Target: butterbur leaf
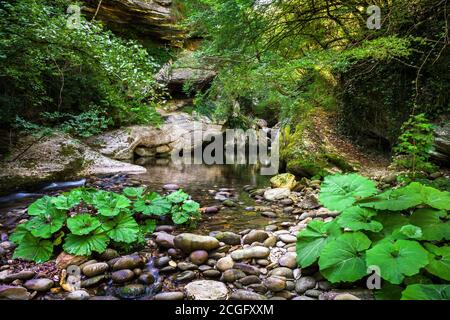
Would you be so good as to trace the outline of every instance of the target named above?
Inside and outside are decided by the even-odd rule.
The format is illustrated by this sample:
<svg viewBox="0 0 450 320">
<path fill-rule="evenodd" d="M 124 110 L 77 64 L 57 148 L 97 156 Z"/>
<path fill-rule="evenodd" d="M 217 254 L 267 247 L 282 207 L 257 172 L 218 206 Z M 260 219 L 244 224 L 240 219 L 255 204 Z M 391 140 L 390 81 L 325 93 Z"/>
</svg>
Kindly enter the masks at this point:
<svg viewBox="0 0 450 320">
<path fill-rule="evenodd" d="M 103 192 L 98 196 L 94 198 L 94 204 L 98 210 L 99 213 L 104 216 L 116 216 L 130 206 L 131 202 L 127 197 L 109 192 Z"/>
<path fill-rule="evenodd" d="M 26 224 L 27 223 L 24 223 L 17 225 L 13 233 L 9 236 L 9 240 L 16 244 L 17 245 L 21 243 L 25 235 L 30 234 L 30 231 L 27 229 Z"/>
<path fill-rule="evenodd" d="M 166 197 L 168 201 L 172 202 L 170 203 L 178 204 L 183 202 L 189 198 L 189 195 L 182 191 L 183 190 L 180 190 L 173 192 Z"/>
<path fill-rule="evenodd" d="M 450 300 L 450 285 L 436 285 L 430 284 L 426 285 L 420 284 L 416 284 L 410 285 L 402 292 L 401 300 Z"/>
<path fill-rule="evenodd" d="M 42 214 L 33 218 L 33 219 L 26 223 L 26 228 L 30 231 L 33 236 L 43 238 L 51 238 L 52 234 L 60 230 L 63 226 L 66 220 L 66 214 L 60 211 L 56 210 L 49 214 Z"/>
<path fill-rule="evenodd" d="M 38 238 L 30 234 L 26 234 L 23 238 L 19 245 L 15 250 L 13 257 L 14 259 L 19 258 L 30 261 L 33 261 L 37 263 L 42 263 L 48 261 L 52 255 L 53 251 L 53 245 L 51 241 Z"/>
<path fill-rule="evenodd" d="M 428 253 L 418 242 L 409 240 L 398 240 L 394 242 L 386 240 L 378 243 L 374 247 L 367 251 L 367 265 L 375 265 L 379 267 L 381 272 L 381 277 L 393 284 L 400 284 L 406 276 L 411 276 L 419 272 L 420 269 L 426 266 L 429 262 Z"/>
<path fill-rule="evenodd" d="M 422 194 L 424 198 L 424 203 L 434 208 L 442 210 L 450 210 L 450 192 L 448 192 L 440 191 L 434 188 L 425 186 L 423 190 Z"/>
<path fill-rule="evenodd" d="M 52 198 L 48 196 L 45 196 L 41 198 L 32 203 L 28 208 L 28 214 L 32 216 L 36 216 L 52 212 L 56 210 L 52 202 Z"/>
<path fill-rule="evenodd" d="M 67 220 L 67 225 L 71 232 L 76 235 L 84 235 L 88 234 L 98 228 L 101 224 L 99 220 L 89 214 L 79 214 Z"/>
<path fill-rule="evenodd" d="M 63 247 L 65 251 L 71 254 L 75 255 L 88 256 L 92 254 L 92 252 L 103 253 L 106 249 L 108 245 L 109 241 L 109 237 L 104 234 L 80 235 L 70 234 L 66 238 Z"/>
<path fill-rule="evenodd" d="M 376 290 L 375 292 L 375 296 L 376 300 L 400 300 L 402 295 L 402 291 L 405 290 L 400 286 L 391 284 L 387 282 L 385 282 L 382 286 L 380 290 Z"/>
<path fill-rule="evenodd" d="M 377 214 L 375 210 L 365 208 L 357 207 L 351 207 L 344 210 L 342 214 L 338 217 L 337 222 L 342 228 L 348 228 L 354 231 L 365 230 L 374 232 L 378 232 L 382 230 L 383 226 L 380 222 L 372 220 Z"/>
<path fill-rule="evenodd" d="M 350 282 L 358 280 L 367 275 L 367 269 L 364 252 L 370 247 L 371 242 L 367 236 L 360 232 L 356 232 L 352 233 L 344 233 L 333 241 L 329 242 L 323 248 L 319 260 L 319 265 L 322 275 L 331 282 Z"/>
<path fill-rule="evenodd" d="M 172 214 L 172 219 L 175 224 L 181 224 L 186 223 L 189 219 L 190 217 L 188 213 L 181 210 L 175 210 Z"/>
<path fill-rule="evenodd" d="M 423 233 L 422 240 L 435 241 L 439 241 L 443 239 L 450 240 L 450 222 L 447 215 L 446 211 L 440 211 L 435 209 L 427 208 L 422 209 L 418 209 L 411 215 L 410 219 L 410 223 L 421 228 Z"/>
<path fill-rule="evenodd" d="M 407 238 L 412 239 L 419 239 L 423 236 L 422 229 L 416 226 L 412 225 L 408 224 L 410 225 L 406 225 L 400 228 L 399 232 L 404 236 Z"/>
<path fill-rule="evenodd" d="M 352 206 L 358 199 L 371 196 L 376 194 L 377 190 L 374 182 L 357 174 L 352 174 L 342 175 L 339 174 L 331 176 L 326 176 L 321 186 L 321 191 L 319 195 L 320 202 L 326 207 L 331 210 L 340 211 Z"/>
<path fill-rule="evenodd" d="M 369 234 L 369 238 L 374 242 L 382 241 L 388 238 L 396 239 L 396 236 L 400 235 L 402 239 L 406 236 L 400 234 L 400 229 L 404 226 L 410 224 L 409 219 L 403 215 L 390 212 L 382 212 L 377 214 L 377 220 L 383 225 L 383 229 L 378 232 L 374 232 Z"/>
<path fill-rule="evenodd" d="M 145 190 L 145 188 L 141 187 L 134 188 L 130 187 L 128 187 L 123 190 L 124 195 L 128 196 L 126 197 L 138 198 L 142 197 Z"/>
<path fill-rule="evenodd" d="M 328 242 L 333 240 L 341 234 L 341 230 L 335 221 L 329 222 L 314 220 L 307 225 L 306 229 L 300 231 L 297 237 L 297 243 L 296 247 L 297 255 L 297 261 L 300 266 L 304 268 L 309 266 L 315 263 L 319 257 L 322 249 Z"/>
<path fill-rule="evenodd" d="M 445 280 L 450 281 L 450 246 L 446 245 L 441 247 L 439 247 L 430 243 L 425 243 L 424 245 L 427 250 L 431 253 L 431 258 L 430 263 L 426 266 L 426 270 L 432 274 L 441 278 Z"/>
<path fill-rule="evenodd" d="M 147 219 L 149 220 L 146 220 L 144 225 L 141 226 L 141 229 L 144 234 L 150 234 L 154 232 L 156 228 L 156 221 L 152 219 Z"/>
<path fill-rule="evenodd" d="M 423 203 L 423 199 L 422 194 L 423 186 L 419 183 L 414 182 L 409 185 L 405 187 L 393 190 L 389 190 L 377 196 L 365 199 L 357 203 L 363 207 L 367 207 L 379 210 L 400 211 L 415 207 Z"/>
<path fill-rule="evenodd" d="M 51 202 L 57 209 L 64 210 L 69 210 L 75 206 L 80 204 L 80 203 L 82 199 L 82 191 L 80 190 L 76 190 L 76 189 L 65 195 L 60 195 L 56 197 L 52 198 Z"/>
<path fill-rule="evenodd" d="M 131 243 L 136 240 L 139 232 L 140 231 L 139 226 L 133 217 L 129 214 L 121 214 L 114 218 L 115 225 L 114 228 L 107 232 L 107 235 L 113 240 L 117 242 Z"/>
<path fill-rule="evenodd" d="M 199 203 L 196 202 L 192 200 L 187 200 L 183 203 L 182 208 L 183 210 L 187 212 L 196 212 L 198 211 L 200 207 Z"/>
<path fill-rule="evenodd" d="M 154 215 L 161 216 L 169 213 L 172 206 L 170 202 L 156 193 L 153 193 L 146 196 L 140 200 L 136 201 L 134 205 L 134 209 L 136 212 L 140 212 L 146 215 Z"/>
</svg>

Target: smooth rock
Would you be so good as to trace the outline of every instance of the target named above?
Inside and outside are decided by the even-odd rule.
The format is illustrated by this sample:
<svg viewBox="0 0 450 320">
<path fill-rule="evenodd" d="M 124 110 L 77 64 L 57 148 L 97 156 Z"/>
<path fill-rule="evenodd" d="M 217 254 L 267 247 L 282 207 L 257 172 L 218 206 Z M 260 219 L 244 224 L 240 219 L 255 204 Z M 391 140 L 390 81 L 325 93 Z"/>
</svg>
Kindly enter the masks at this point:
<svg viewBox="0 0 450 320">
<path fill-rule="evenodd" d="M 129 255 L 127 256 L 123 256 L 121 257 L 113 264 L 112 269 L 115 270 L 128 269 L 132 269 L 143 266 L 143 262 L 141 257 L 137 255 Z"/>
<path fill-rule="evenodd" d="M 126 286 L 118 288 L 117 287 L 116 294 L 120 297 L 126 299 L 133 299 L 137 298 L 141 296 L 145 293 L 145 289 L 144 285 L 140 284 L 131 284 Z"/>
<path fill-rule="evenodd" d="M 177 184 L 165 184 L 164 186 L 163 184 L 163 189 L 167 190 L 168 191 L 175 191 L 180 189 L 180 186 Z"/>
<path fill-rule="evenodd" d="M 240 270 L 236 269 L 229 269 L 222 273 L 221 281 L 228 282 L 233 282 L 242 278 L 246 276 L 244 272 Z"/>
<path fill-rule="evenodd" d="M 49 279 L 41 278 L 39 279 L 33 279 L 29 280 L 24 283 L 24 287 L 28 289 L 29 290 L 43 292 L 49 291 L 53 286 L 54 284 L 53 280 Z"/>
<path fill-rule="evenodd" d="M 261 283 L 261 279 L 258 276 L 254 275 L 248 275 L 250 276 L 246 276 L 238 280 L 239 282 L 240 283 L 245 286 L 253 284 L 257 284 Z"/>
<path fill-rule="evenodd" d="M 229 291 L 225 284 L 221 282 L 212 280 L 201 280 L 195 281 L 190 283 L 185 286 L 186 295 L 188 299 L 195 300 L 226 300 L 228 296 Z"/>
<path fill-rule="evenodd" d="M 344 294 L 340 294 L 335 297 L 334 300 L 361 300 L 361 299 L 351 294 L 345 293 Z"/>
<path fill-rule="evenodd" d="M 288 188 L 275 188 L 273 189 L 269 189 L 264 192 L 264 198 L 269 201 L 274 201 L 283 199 L 289 197 L 291 192 L 290 191 Z"/>
<path fill-rule="evenodd" d="M 216 267 L 219 271 L 223 271 L 222 272 L 233 268 L 234 264 L 234 260 L 229 256 L 225 256 L 227 257 L 222 258 L 217 261 Z"/>
<path fill-rule="evenodd" d="M 28 292 L 26 288 L 19 286 L 0 285 L 0 299 L 13 300 L 29 300 L 31 297 L 30 293 Z"/>
<path fill-rule="evenodd" d="M 219 232 L 219 233 L 215 235 L 215 238 L 224 243 L 228 245 L 239 245 L 241 242 L 241 236 L 232 232 L 227 231 L 225 232 Z"/>
<path fill-rule="evenodd" d="M 116 258 L 120 256 L 118 252 L 117 251 L 113 249 L 107 248 L 100 256 L 101 259 L 107 261 L 111 260 L 112 259 Z"/>
<path fill-rule="evenodd" d="M 186 262 L 181 262 L 177 264 L 177 266 L 180 270 L 184 271 L 189 270 L 194 270 L 199 269 L 198 265 L 192 263 Z"/>
<path fill-rule="evenodd" d="M 295 290 L 298 294 L 304 294 L 307 290 L 315 288 L 316 284 L 316 280 L 312 277 L 308 276 L 305 276 L 296 281 Z"/>
<path fill-rule="evenodd" d="M 256 266 L 251 265 L 249 264 L 238 262 L 234 264 L 234 268 L 237 269 L 241 270 L 246 274 L 251 275 L 255 275 L 259 276 L 261 272 L 259 268 Z"/>
<path fill-rule="evenodd" d="M 278 262 L 281 267 L 286 267 L 291 269 L 295 269 L 297 267 L 296 254 L 297 253 L 291 252 L 293 253 L 288 253 L 281 257 Z"/>
<path fill-rule="evenodd" d="M 133 271 L 128 269 L 121 269 L 123 270 L 116 271 L 111 274 L 111 279 L 112 277 L 113 282 L 118 283 L 125 283 L 131 281 L 134 277 L 135 275 Z"/>
<path fill-rule="evenodd" d="M 286 285 L 286 281 L 284 278 L 280 277 L 269 277 L 264 280 L 264 284 L 270 291 L 275 292 L 281 291 L 285 289 Z"/>
<path fill-rule="evenodd" d="M 149 285 L 154 283 L 155 282 L 155 278 L 153 274 L 149 273 L 144 273 L 139 276 L 139 282 Z"/>
<path fill-rule="evenodd" d="M 267 247 L 257 246 L 253 246 L 255 247 L 251 247 L 233 251 L 231 254 L 231 258 L 234 260 L 239 260 L 257 258 L 265 258 L 270 255 L 270 251 Z"/>
<path fill-rule="evenodd" d="M 182 292 L 164 292 L 156 294 L 153 298 L 155 300 L 171 300 L 169 301 L 176 300 L 183 300 L 184 298 L 184 293 Z"/>
<path fill-rule="evenodd" d="M 268 299 L 264 296 L 255 292 L 250 291 L 248 290 L 244 290 L 240 289 L 233 292 L 230 297 L 230 300 L 266 300 Z"/>
<path fill-rule="evenodd" d="M 294 278 L 293 274 L 293 270 L 289 268 L 283 267 L 279 267 L 270 271 L 270 275 L 273 276 L 282 276 L 286 278 L 287 279 L 292 279 Z"/>
<path fill-rule="evenodd" d="M 196 274 L 195 272 L 188 270 L 187 270 L 175 276 L 175 281 L 180 282 L 190 281 L 191 280 L 195 278 Z"/>
<path fill-rule="evenodd" d="M 106 263 L 102 262 L 100 263 L 96 263 L 88 265 L 82 268 L 82 270 L 83 274 L 89 277 L 92 277 L 101 274 L 105 272 L 109 269 L 109 265 Z"/>
<path fill-rule="evenodd" d="M 60 269 L 66 269 L 68 266 L 73 265 L 78 266 L 82 264 L 87 261 L 88 261 L 88 257 L 84 256 L 77 256 L 66 253 L 64 251 L 60 253 L 56 259 L 56 266 Z"/>
<path fill-rule="evenodd" d="M 35 276 L 35 272 L 30 270 L 25 270 L 15 273 L 8 273 L 8 271 L 5 271 L 5 276 L 0 276 L 0 281 L 6 282 L 7 283 L 12 282 L 16 280 L 27 280 L 32 278 Z"/>
<path fill-rule="evenodd" d="M 90 278 L 81 281 L 81 287 L 85 288 L 88 287 L 92 287 L 96 285 L 97 285 L 105 280 L 111 279 L 110 278 L 110 276 L 105 274 L 101 275 L 100 275 Z"/>
<path fill-rule="evenodd" d="M 175 237 L 174 240 L 175 247 L 180 249 L 186 253 L 189 253 L 196 250 L 204 250 L 209 251 L 218 248 L 220 245 L 219 241 L 215 238 L 210 236 L 204 236 L 188 233 L 184 233 Z"/>
<path fill-rule="evenodd" d="M 217 278 L 221 276 L 221 272 L 217 270 L 211 269 L 212 270 L 207 270 L 202 273 L 203 275 L 204 276 L 210 278 Z"/>
<path fill-rule="evenodd" d="M 298 239 L 294 236 L 290 234 L 281 234 L 280 236 L 279 234 L 279 239 L 285 243 L 295 243 L 297 240 Z"/>
<path fill-rule="evenodd" d="M 208 252 L 204 250 L 196 250 L 191 253 L 189 257 L 192 263 L 197 264 L 195 265 L 200 265 L 204 263 L 208 260 Z"/>
<path fill-rule="evenodd" d="M 85 300 L 89 299 L 90 296 L 89 293 L 84 290 L 75 290 L 77 291 L 70 292 L 65 298 L 65 300 Z"/>
<path fill-rule="evenodd" d="M 253 230 L 250 232 L 244 237 L 243 242 L 245 244 L 251 244 L 255 242 L 263 243 L 269 236 L 270 235 L 266 232 L 261 230 Z"/>
<path fill-rule="evenodd" d="M 169 234 L 164 232 L 159 232 L 156 237 L 155 240 L 156 243 L 160 246 L 164 248 L 173 248 L 174 246 L 174 240 L 175 236 Z"/>
</svg>

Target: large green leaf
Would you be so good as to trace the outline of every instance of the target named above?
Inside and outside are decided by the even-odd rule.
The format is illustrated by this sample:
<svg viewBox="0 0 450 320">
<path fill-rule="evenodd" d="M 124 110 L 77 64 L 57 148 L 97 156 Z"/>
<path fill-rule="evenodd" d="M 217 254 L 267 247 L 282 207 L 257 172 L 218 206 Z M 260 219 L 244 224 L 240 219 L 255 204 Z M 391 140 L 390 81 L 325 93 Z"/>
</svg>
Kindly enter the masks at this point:
<svg viewBox="0 0 450 320">
<path fill-rule="evenodd" d="M 26 227 L 26 223 L 22 223 L 17 225 L 13 233 L 9 236 L 9 240 L 16 244 L 17 245 L 21 243 L 24 236 L 31 233 L 30 232 Z"/>
<path fill-rule="evenodd" d="M 352 206 L 358 199 L 376 194 L 377 190 L 374 182 L 357 174 L 352 174 L 342 175 L 339 174 L 331 176 L 326 176 L 321 186 L 321 190 L 319 196 L 320 202 L 326 207 L 331 210 L 342 211 L 347 208 Z"/>
<path fill-rule="evenodd" d="M 377 221 L 383 225 L 383 229 L 378 232 L 369 232 L 368 235 L 371 240 L 375 243 L 379 241 L 382 241 L 388 238 L 392 238 L 395 239 L 394 235 L 399 233 L 401 228 L 406 225 L 410 224 L 409 219 L 406 217 L 398 213 L 388 212 L 381 212 L 377 214 Z"/>
<path fill-rule="evenodd" d="M 160 216 L 168 214 L 170 212 L 172 205 L 168 200 L 162 197 L 156 193 L 153 193 L 146 195 L 141 199 L 135 202 L 134 209 L 136 212 L 140 212 L 146 215 L 155 215 Z"/>
<path fill-rule="evenodd" d="M 363 207 L 367 207 L 379 210 L 402 211 L 411 208 L 415 207 L 423 203 L 423 198 L 422 194 L 423 186 L 419 183 L 414 182 L 407 186 L 402 188 L 387 191 L 377 196 L 368 198 L 361 201 L 358 204 Z"/>
<path fill-rule="evenodd" d="M 172 221 L 176 224 L 183 224 L 189 221 L 190 216 L 189 213 L 186 212 L 182 210 L 174 210 L 172 213 Z"/>
<path fill-rule="evenodd" d="M 383 226 L 380 222 L 372 220 L 378 213 L 374 210 L 365 208 L 357 207 L 351 207 L 344 210 L 342 214 L 337 218 L 337 223 L 343 228 L 348 228 L 354 231 L 365 230 L 374 232 L 378 232 L 382 230 Z"/>
<path fill-rule="evenodd" d="M 430 263 L 426 266 L 426 270 L 432 274 L 437 276 L 445 280 L 450 281 L 450 246 L 446 245 L 441 247 L 439 247 L 430 243 L 425 243 L 424 245 L 427 250 L 431 253 L 431 259 Z"/>
<path fill-rule="evenodd" d="M 322 221 L 312 220 L 304 230 L 300 231 L 297 237 L 297 243 L 296 247 L 297 257 L 297 261 L 300 266 L 304 268 L 309 266 L 315 263 L 319 257 L 322 249 L 328 242 L 333 240 L 341 234 L 341 230 L 335 221 L 326 223 Z"/>
<path fill-rule="evenodd" d="M 33 236 L 47 239 L 51 237 L 53 233 L 59 231 L 63 226 L 66 220 L 66 214 L 59 210 L 55 210 L 48 213 L 42 214 L 33 218 L 33 219 L 26 223 L 26 228 L 30 231 Z"/>
<path fill-rule="evenodd" d="M 422 240 L 435 241 L 439 241 L 443 239 L 450 240 L 450 223 L 447 212 L 443 210 L 439 210 L 427 208 L 417 210 L 411 215 L 410 220 L 411 224 L 415 225 L 421 228 L 423 233 Z"/>
<path fill-rule="evenodd" d="M 25 260 L 32 261 L 38 263 L 42 263 L 48 261 L 52 255 L 53 251 L 53 245 L 51 241 L 42 239 L 35 237 L 30 234 L 26 234 L 22 239 L 19 245 L 15 250 L 13 258 L 21 258 Z"/>
<path fill-rule="evenodd" d="M 402 293 L 402 300 L 450 300 L 450 285 L 436 285 L 428 284 L 430 285 L 417 284 L 409 285 Z"/>
<path fill-rule="evenodd" d="M 171 202 L 172 203 L 177 204 L 181 203 L 189 198 L 189 195 L 184 192 L 185 191 L 179 190 L 174 192 L 173 192 L 167 196 L 167 200 Z"/>
<path fill-rule="evenodd" d="M 73 234 L 69 234 L 66 238 L 63 247 L 65 251 L 71 254 L 76 255 L 82 255 L 89 256 L 94 251 L 99 253 L 103 253 L 106 249 L 108 245 L 109 241 L 109 237 L 105 234 L 101 234 L 83 235 L 82 236 Z"/>
<path fill-rule="evenodd" d="M 384 282 L 380 290 L 376 290 L 374 295 L 376 300 L 400 300 L 401 298 L 402 293 L 403 289 L 401 286 L 391 284 L 387 282 Z"/>
<path fill-rule="evenodd" d="M 112 239 L 117 242 L 131 243 L 137 240 L 139 230 L 140 232 L 139 226 L 135 220 L 132 215 L 122 213 L 114 218 L 115 225 L 111 230 L 106 233 Z"/>
<path fill-rule="evenodd" d="M 198 211 L 200 207 L 199 203 L 196 202 L 192 200 L 187 200 L 183 203 L 182 208 L 183 210 L 187 212 L 196 212 Z"/>
<path fill-rule="evenodd" d="M 153 233 L 155 231 L 156 227 L 156 221 L 153 219 L 149 219 L 145 221 L 144 225 L 141 225 L 141 230 L 144 235 Z"/>
<path fill-rule="evenodd" d="M 131 202 L 128 198 L 122 195 L 117 194 L 110 192 L 103 191 L 99 191 L 94 197 L 94 205 L 98 210 L 99 213 L 104 216 L 116 216 L 130 206 Z"/>
<path fill-rule="evenodd" d="M 324 246 L 320 255 L 319 262 L 320 270 L 324 277 L 331 282 L 350 282 L 358 280 L 367 275 L 367 269 L 364 252 L 370 247 L 371 242 L 367 236 L 360 232 L 345 233 L 334 240 L 329 242 Z"/>
<path fill-rule="evenodd" d="M 56 197 L 52 198 L 52 204 L 58 209 L 65 210 L 69 210 L 80 203 L 82 199 L 83 192 L 82 191 L 78 189 L 73 189 L 70 193 L 66 194 L 63 194 Z"/>
<path fill-rule="evenodd" d="M 42 214 L 48 214 L 53 212 L 57 210 L 53 204 L 52 202 L 53 200 L 54 199 L 48 196 L 45 196 L 41 198 L 32 203 L 28 208 L 28 214 L 32 216 L 38 216 Z"/>
<path fill-rule="evenodd" d="M 145 188 L 143 187 L 128 187 L 123 190 L 124 195 L 125 195 L 128 197 L 136 198 L 140 198 L 142 197 L 145 190 Z"/>
<path fill-rule="evenodd" d="M 424 199 L 424 203 L 434 208 L 442 210 L 450 210 L 450 192 L 448 192 L 440 191 L 436 189 L 431 187 L 425 186 L 423 189 L 422 194 Z"/>
<path fill-rule="evenodd" d="M 73 234 L 78 235 L 84 235 L 88 234 L 93 231 L 99 227 L 101 223 L 100 222 L 97 218 L 90 215 L 90 214 L 84 213 L 86 214 L 79 214 L 75 216 L 68 219 L 67 221 L 67 225 L 69 229 Z"/>
<path fill-rule="evenodd" d="M 400 284 L 403 280 L 405 276 L 411 276 L 419 272 L 421 268 L 426 266 L 429 262 L 428 253 L 418 242 L 409 240 L 398 240 L 394 242 L 388 240 L 377 243 L 374 247 L 367 251 L 367 265 L 374 265 L 379 267 L 381 272 L 381 277 L 393 284 Z"/>
</svg>

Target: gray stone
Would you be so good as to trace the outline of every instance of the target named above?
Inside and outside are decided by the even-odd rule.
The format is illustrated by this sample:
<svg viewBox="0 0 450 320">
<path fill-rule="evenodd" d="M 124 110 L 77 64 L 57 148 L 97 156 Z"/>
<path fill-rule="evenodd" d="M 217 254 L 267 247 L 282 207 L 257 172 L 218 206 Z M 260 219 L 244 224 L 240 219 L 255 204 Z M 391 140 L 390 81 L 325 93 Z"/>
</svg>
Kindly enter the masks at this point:
<svg viewBox="0 0 450 320">
<path fill-rule="evenodd" d="M 238 280 L 239 282 L 245 286 L 253 284 L 257 284 L 261 283 L 261 279 L 259 279 L 259 277 L 255 275 L 248 275 L 250 276 L 246 276 Z"/>
<path fill-rule="evenodd" d="M 316 280 L 313 277 L 307 276 L 303 277 L 300 278 L 300 279 L 296 281 L 295 291 L 299 294 L 304 294 L 307 290 L 315 288 L 316 284 Z"/>
<path fill-rule="evenodd" d="M 294 278 L 293 274 L 293 270 L 289 268 L 283 267 L 279 267 L 272 270 L 271 270 L 269 274 L 272 276 L 282 276 L 286 278 L 287 279 L 292 279 Z"/>
<path fill-rule="evenodd" d="M 295 269 L 297 267 L 296 254 L 297 253 L 288 253 L 286 254 L 280 258 L 278 262 L 281 267 L 286 267 L 291 269 Z"/>
<path fill-rule="evenodd" d="M 260 246 L 256 246 L 247 248 L 244 249 L 236 250 L 231 253 L 231 256 L 233 260 L 239 260 L 257 258 L 265 258 L 269 256 L 270 252 L 268 248 Z"/>
<path fill-rule="evenodd" d="M 195 265 L 200 265 L 204 263 L 208 260 L 208 252 L 204 250 L 196 250 L 191 253 L 189 257 L 192 263 L 197 264 Z"/>
<path fill-rule="evenodd" d="M 177 264 L 177 266 L 180 270 L 184 271 L 189 270 L 195 270 L 200 268 L 195 264 L 187 262 L 181 262 Z"/>
<path fill-rule="evenodd" d="M 285 243 L 295 243 L 297 240 L 298 239 L 294 236 L 290 234 L 281 234 L 280 236 L 279 234 L 279 239 Z"/>
<path fill-rule="evenodd" d="M 219 241 L 229 245 L 239 245 L 241 242 L 241 236 L 232 232 L 227 231 L 225 232 L 221 232 L 215 235 L 215 238 L 219 240 Z"/>
<path fill-rule="evenodd" d="M 175 280 L 178 282 L 182 282 L 189 281 L 195 278 L 196 274 L 195 272 L 188 270 L 176 275 Z"/>
<path fill-rule="evenodd" d="M 130 255 L 126 256 L 121 257 L 113 264 L 112 269 L 115 270 L 128 269 L 132 269 L 143 266 L 143 261 L 141 257 L 137 255 Z"/>
<path fill-rule="evenodd" d="M 286 281 L 285 278 L 281 277 L 276 277 L 272 276 L 265 279 L 264 282 L 265 285 L 270 291 L 275 292 L 281 291 L 285 289 L 286 285 Z"/>
<path fill-rule="evenodd" d="M 233 260 L 230 256 L 225 256 L 227 257 L 222 258 L 217 261 L 216 268 L 220 271 L 225 271 L 229 269 L 232 269 L 234 265 L 234 261 Z"/>
<path fill-rule="evenodd" d="M 173 248 L 174 246 L 174 236 L 164 232 L 159 232 L 156 237 L 155 242 L 160 246 L 164 248 Z"/>
<path fill-rule="evenodd" d="M 273 201 L 280 200 L 286 198 L 288 198 L 290 195 L 290 190 L 287 188 L 276 188 L 272 189 L 269 189 L 264 192 L 264 198 L 269 201 Z"/>
<path fill-rule="evenodd" d="M 152 298 L 155 300 L 183 300 L 184 298 L 184 293 L 182 292 L 165 292 L 157 294 Z"/>
<path fill-rule="evenodd" d="M 221 281 L 228 282 L 233 282 L 242 278 L 246 276 L 244 272 L 240 270 L 236 269 L 229 269 L 222 273 Z"/>
<path fill-rule="evenodd" d="M 53 280 L 49 279 L 42 278 L 40 279 L 33 279 L 29 280 L 24 283 L 24 287 L 25 287 L 29 290 L 37 291 L 41 292 L 45 292 L 49 290 L 53 287 L 54 283 Z"/>
<path fill-rule="evenodd" d="M 241 270 L 245 273 L 249 275 L 255 275 L 259 276 L 261 272 L 259 268 L 255 266 L 249 264 L 238 262 L 234 264 L 234 268 L 237 269 Z"/>
<path fill-rule="evenodd" d="M 185 286 L 186 295 L 188 299 L 195 300 L 226 300 L 229 294 L 228 289 L 224 283 L 218 281 L 210 280 L 201 280 L 195 281 L 190 283 Z"/>
<path fill-rule="evenodd" d="M 8 283 L 12 282 L 16 280 L 27 280 L 32 278 L 35 276 L 35 272 L 33 271 L 24 270 L 16 273 L 7 273 L 7 271 L 5 276 L 0 277 L 0 281 L 2 281 Z"/>
<path fill-rule="evenodd" d="M 18 286 L 0 285 L 0 299 L 13 300 L 29 300 L 31 297 L 30 293 L 24 287 Z"/>
<path fill-rule="evenodd" d="M 264 296 L 255 292 L 250 291 L 248 290 L 244 290 L 240 289 L 233 292 L 230 297 L 230 300 L 266 300 L 268 299 Z"/>
<path fill-rule="evenodd" d="M 196 250 L 205 250 L 207 251 L 215 249 L 220 246 L 219 242 L 216 238 L 208 236 L 204 236 L 188 233 L 184 233 L 175 237 L 174 240 L 175 247 L 180 249 L 186 253 L 189 253 Z"/>
<path fill-rule="evenodd" d="M 84 290 L 75 290 L 77 291 L 70 292 L 65 298 L 65 300 L 86 300 L 90 298 L 90 297 L 89 293 Z"/>
<path fill-rule="evenodd" d="M 105 272 L 109 269 L 109 265 L 107 263 L 101 262 L 100 263 L 96 263 L 88 265 L 82 268 L 82 273 L 88 277 L 91 277 L 96 276 Z"/>
<path fill-rule="evenodd" d="M 263 243 L 269 236 L 270 235 L 266 232 L 261 230 L 253 230 L 250 232 L 244 237 L 243 242 L 245 244 L 251 244 L 255 242 Z"/>
<path fill-rule="evenodd" d="M 113 282 L 118 283 L 125 283 L 131 281 L 134 277 L 135 275 L 133 271 L 128 269 L 121 269 L 123 270 L 116 271 L 111 274 L 111 279 L 112 277 Z"/>
</svg>

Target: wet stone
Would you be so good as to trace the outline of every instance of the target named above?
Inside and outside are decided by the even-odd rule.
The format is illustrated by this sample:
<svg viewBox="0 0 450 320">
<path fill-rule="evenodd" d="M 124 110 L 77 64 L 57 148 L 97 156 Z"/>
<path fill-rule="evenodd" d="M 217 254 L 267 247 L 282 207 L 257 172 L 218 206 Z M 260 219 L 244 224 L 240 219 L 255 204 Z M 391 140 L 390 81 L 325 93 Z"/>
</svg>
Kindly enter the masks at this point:
<svg viewBox="0 0 450 320">
<path fill-rule="evenodd" d="M 145 289 L 144 285 L 140 284 L 131 284 L 126 286 L 122 287 L 116 289 L 116 294 L 120 297 L 124 299 L 135 299 L 145 294 Z"/>
<path fill-rule="evenodd" d="M 191 263 L 187 262 L 179 262 L 177 266 L 180 270 L 184 271 L 189 270 L 195 270 L 199 268 L 196 264 Z"/>
<path fill-rule="evenodd" d="M 109 269 L 109 265 L 106 263 L 102 262 L 100 263 L 96 263 L 90 264 L 82 268 L 82 273 L 88 277 L 91 277 L 96 276 L 105 272 Z"/>
<path fill-rule="evenodd" d="M 131 281 L 134 277 L 135 275 L 133 271 L 131 270 L 126 269 L 122 270 L 116 271 L 111 274 L 111 279 L 112 277 L 113 282 L 118 283 L 125 283 Z"/>
<path fill-rule="evenodd" d="M 53 280 L 49 279 L 42 278 L 40 279 L 33 279 L 29 280 L 24 283 L 24 287 L 30 290 L 34 291 L 45 292 L 49 290 L 53 287 L 54 283 Z"/>
<path fill-rule="evenodd" d="M 221 279 L 221 281 L 228 282 L 233 282 L 242 278 L 246 276 L 244 272 L 240 270 L 236 269 L 230 269 L 223 272 Z"/>
<path fill-rule="evenodd" d="M 191 280 L 195 278 L 196 274 L 195 272 L 188 270 L 187 270 L 175 276 L 175 281 L 180 282 L 190 281 Z"/>
</svg>

